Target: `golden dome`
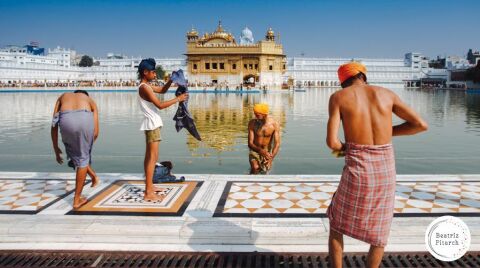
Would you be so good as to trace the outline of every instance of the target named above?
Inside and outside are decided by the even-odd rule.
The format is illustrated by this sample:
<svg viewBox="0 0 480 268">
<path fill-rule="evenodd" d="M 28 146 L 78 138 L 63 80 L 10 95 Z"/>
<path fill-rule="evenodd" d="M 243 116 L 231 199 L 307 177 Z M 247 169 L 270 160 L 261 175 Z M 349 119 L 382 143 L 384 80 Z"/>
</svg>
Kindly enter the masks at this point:
<svg viewBox="0 0 480 268">
<path fill-rule="evenodd" d="M 213 33 L 205 33 L 200 40 L 200 42 L 205 43 L 213 39 L 222 39 L 230 43 L 231 42 L 235 43 L 235 39 L 233 35 L 230 33 L 225 31 L 222 26 L 221 23 L 221 21 L 220 20 L 216 29 Z"/>
<path fill-rule="evenodd" d="M 217 28 L 215 32 L 216 33 L 220 33 L 224 32 L 224 30 L 221 24 L 221 21 L 219 21 Z"/>
<path fill-rule="evenodd" d="M 267 32 L 267 36 L 274 36 L 274 32 L 271 27 L 270 27 Z"/>
<path fill-rule="evenodd" d="M 265 37 L 266 39 L 266 40 L 270 41 L 274 41 L 275 39 L 274 31 L 273 31 L 271 27 L 270 27 L 267 32 Z"/>
<path fill-rule="evenodd" d="M 192 36 L 198 36 L 198 33 L 195 28 L 191 27 L 193 28 L 187 33 L 187 35 Z"/>
</svg>

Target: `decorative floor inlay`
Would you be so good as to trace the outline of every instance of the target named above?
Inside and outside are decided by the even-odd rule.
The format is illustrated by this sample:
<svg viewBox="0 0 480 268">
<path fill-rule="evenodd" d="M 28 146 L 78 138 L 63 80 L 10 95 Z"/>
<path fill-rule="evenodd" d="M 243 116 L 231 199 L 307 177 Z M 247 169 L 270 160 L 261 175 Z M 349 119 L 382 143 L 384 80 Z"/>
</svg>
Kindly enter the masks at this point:
<svg viewBox="0 0 480 268">
<path fill-rule="evenodd" d="M 332 195 L 336 190 L 339 183 L 313 181 L 305 182 L 240 182 L 230 181 L 227 185 L 217 206 L 214 217 L 326 217 L 326 211 L 330 203 Z M 422 216 L 445 215 L 480 216 L 480 182 L 397 182 L 395 205 L 395 216 Z"/>
<path fill-rule="evenodd" d="M 190 202 L 196 192 L 203 182 L 191 181 L 179 183 L 167 183 L 157 184 L 154 186 L 165 189 L 156 193 L 164 197 L 162 201 L 152 202 L 148 202 L 143 200 L 145 185 L 144 181 L 136 181 L 118 180 L 107 187 L 88 201 L 88 203 L 77 210 L 68 212 L 68 214 L 97 215 L 120 215 L 159 216 L 181 216 Z"/>
<path fill-rule="evenodd" d="M 47 179 L 43 180 L 39 179 L 32 180 L 16 179 L 8 179 L 4 180 L 0 180 L 0 214 L 36 214 L 62 198 L 73 192 L 75 185 L 75 180 L 61 180 Z"/>
</svg>

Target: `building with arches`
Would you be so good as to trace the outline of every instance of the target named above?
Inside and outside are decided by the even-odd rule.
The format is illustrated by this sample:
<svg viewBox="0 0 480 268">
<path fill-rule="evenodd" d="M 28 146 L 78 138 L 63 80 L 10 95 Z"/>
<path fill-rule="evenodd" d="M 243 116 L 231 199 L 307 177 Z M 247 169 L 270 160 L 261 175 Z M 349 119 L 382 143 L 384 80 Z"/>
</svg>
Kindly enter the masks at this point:
<svg viewBox="0 0 480 268">
<path fill-rule="evenodd" d="M 186 58 L 188 76 L 189 82 L 196 85 L 216 85 L 234 87 L 242 85 L 245 86 L 266 87 L 280 87 L 283 81 L 283 76 L 286 70 L 286 57 L 283 53 L 283 46 L 275 40 L 275 33 L 271 28 L 267 31 L 264 39 L 254 43 L 253 35 L 247 27 L 242 31 L 241 42 L 237 43 L 234 36 L 230 33 L 224 30 L 220 21 L 215 31 L 211 33 L 206 33 L 201 36 L 194 28 L 187 33 L 187 45 Z"/>
</svg>

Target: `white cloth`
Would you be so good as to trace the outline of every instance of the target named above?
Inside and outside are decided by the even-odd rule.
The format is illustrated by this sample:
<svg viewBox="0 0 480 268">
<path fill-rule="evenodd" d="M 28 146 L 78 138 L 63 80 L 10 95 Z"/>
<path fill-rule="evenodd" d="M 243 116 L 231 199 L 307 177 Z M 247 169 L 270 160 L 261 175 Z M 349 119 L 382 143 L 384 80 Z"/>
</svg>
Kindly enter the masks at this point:
<svg viewBox="0 0 480 268">
<path fill-rule="evenodd" d="M 144 100 L 139 93 L 138 97 L 139 101 L 139 105 L 144 117 L 141 124 L 140 129 L 141 131 L 148 130 L 153 130 L 164 125 L 159 113 L 161 111 L 151 102 Z M 139 90 L 141 89 L 140 88 L 143 84 L 147 85 L 148 89 L 153 91 L 153 89 L 149 85 L 145 83 L 141 83 L 139 86 Z"/>
</svg>

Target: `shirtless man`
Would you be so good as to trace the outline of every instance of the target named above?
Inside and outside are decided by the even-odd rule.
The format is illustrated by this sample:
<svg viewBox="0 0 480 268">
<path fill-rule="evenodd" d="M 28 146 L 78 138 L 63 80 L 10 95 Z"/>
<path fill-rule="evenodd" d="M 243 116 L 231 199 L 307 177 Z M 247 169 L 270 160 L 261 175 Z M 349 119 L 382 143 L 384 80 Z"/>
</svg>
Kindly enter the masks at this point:
<svg viewBox="0 0 480 268">
<path fill-rule="evenodd" d="M 345 155 L 345 167 L 337 190 L 327 211 L 330 222 L 329 251 L 332 267 L 342 267 L 343 239 L 343 234 L 363 241 L 371 245 L 367 260 L 367 267 L 379 267 L 388 238 L 393 215 L 396 180 L 395 162 L 392 143 L 392 136 L 411 135 L 427 130 L 428 125 L 392 91 L 381 87 L 368 85 L 366 67 L 356 61 L 340 66 L 338 73 L 342 88 L 330 97 L 329 106 L 329 117 L 326 143 L 337 155 Z M 346 143 L 342 143 L 338 137 L 339 124 L 342 123 Z M 392 121 L 393 114 L 404 120 L 404 123 L 393 126 Z"/>
<path fill-rule="evenodd" d="M 58 130 L 60 126 L 62 140 L 65 146 L 67 157 L 69 160 L 69 166 L 76 168 L 76 184 L 73 206 L 75 210 L 87 203 L 87 199 L 81 196 L 87 173 L 91 177 L 92 181 L 91 187 L 94 187 L 100 182 L 95 172 L 91 166 L 91 152 L 93 143 L 97 138 L 99 133 L 98 110 L 95 102 L 91 99 L 86 91 L 78 90 L 73 93 L 64 93 L 58 99 L 55 105 L 51 131 L 51 137 L 56 160 L 59 164 L 63 164 L 62 152 L 58 145 Z"/>
<path fill-rule="evenodd" d="M 280 136 L 280 128 L 278 123 L 272 118 L 268 116 L 269 108 L 268 104 L 256 104 L 254 107 L 254 112 L 256 119 L 251 120 L 248 125 L 248 145 L 250 149 L 249 158 L 251 169 L 249 174 L 260 174 L 258 173 L 266 174 L 271 169 L 273 160 L 277 154 L 281 143 Z"/>
</svg>

